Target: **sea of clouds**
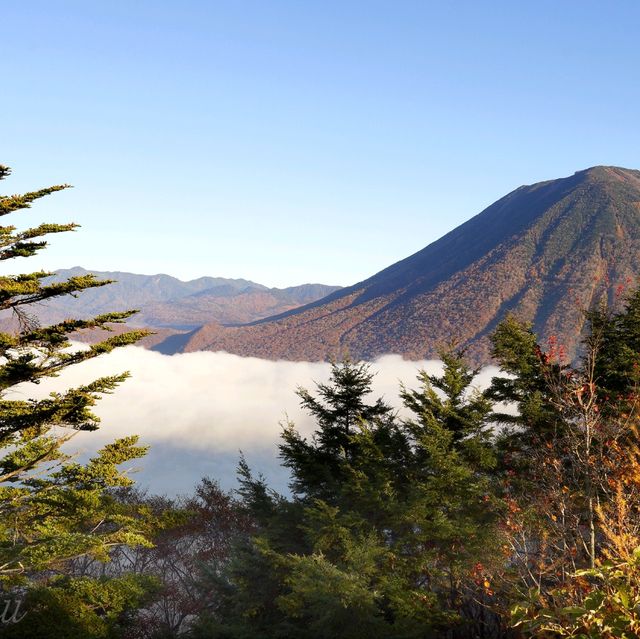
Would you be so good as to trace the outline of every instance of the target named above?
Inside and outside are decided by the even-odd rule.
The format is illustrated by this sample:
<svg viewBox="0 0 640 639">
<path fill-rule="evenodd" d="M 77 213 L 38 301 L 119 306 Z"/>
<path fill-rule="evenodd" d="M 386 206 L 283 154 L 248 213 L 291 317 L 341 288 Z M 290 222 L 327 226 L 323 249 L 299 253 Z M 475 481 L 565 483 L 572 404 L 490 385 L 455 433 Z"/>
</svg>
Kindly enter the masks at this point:
<svg viewBox="0 0 640 639">
<path fill-rule="evenodd" d="M 329 381 L 329 363 L 274 361 L 241 357 L 225 353 L 199 352 L 168 356 L 132 345 L 69 368 L 58 377 L 46 380 L 38 385 L 22 384 L 12 397 L 36 398 L 82 384 L 98 377 L 129 371 L 132 376 L 112 394 L 100 399 L 95 412 L 102 418 L 99 431 L 77 435 L 67 447 L 85 457 L 110 440 L 132 434 L 140 434 L 141 441 L 150 446 L 149 455 L 131 465 L 132 477 L 152 492 L 170 494 L 187 493 L 203 475 L 217 479 L 224 488 L 236 487 L 236 468 L 241 450 L 254 470 L 263 474 L 275 489 L 286 492 L 288 474 L 278 464 L 277 445 L 283 422 L 288 419 L 294 422 L 299 430 L 308 435 L 313 431 L 314 422 L 301 408 L 295 391 L 299 385 L 313 391 L 316 383 Z M 441 361 L 407 361 L 396 355 L 386 355 L 371 363 L 371 370 L 375 373 L 372 399 L 380 395 L 401 411 L 398 395 L 400 381 L 410 388 L 417 387 L 416 375 L 421 368 L 434 375 L 442 370 Z M 498 370 L 493 367 L 484 368 L 473 383 L 481 388 L 485 387 Z"/>
</svg>

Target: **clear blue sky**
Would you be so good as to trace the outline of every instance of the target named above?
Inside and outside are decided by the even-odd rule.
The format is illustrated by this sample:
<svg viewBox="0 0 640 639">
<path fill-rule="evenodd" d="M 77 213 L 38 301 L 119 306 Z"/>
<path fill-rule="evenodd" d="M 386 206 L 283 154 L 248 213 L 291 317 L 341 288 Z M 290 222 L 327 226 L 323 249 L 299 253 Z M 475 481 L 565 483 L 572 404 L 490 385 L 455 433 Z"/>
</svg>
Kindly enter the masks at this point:
<svg viewBox="0 0 640 639">
<path fill-rule="evenodd" d="M 0 185 L 2 192 L 17 192 L 58 182 L 71 182 L 75 189 L 51 197 L 20 216 L 27 222 L 76 220 L 84 227 L 71 237 L 58 237 L 35 265 L 50 268 L 73 266 L 151 273 L 165 272 L 184 278 L 206 275 L 244 277 L 277 287 L 311 281 L 351 284 L 424 247 L 518 185 L 564 176 L 597 163 L 640 168 L 640 1 L 577 0 L 412 2 L 399 0 L 112 1 L 106 2 L 31 0 L 2 4 L 3 79 L 0 162 L 14 167 L 14 175 Z"/>
</svg>

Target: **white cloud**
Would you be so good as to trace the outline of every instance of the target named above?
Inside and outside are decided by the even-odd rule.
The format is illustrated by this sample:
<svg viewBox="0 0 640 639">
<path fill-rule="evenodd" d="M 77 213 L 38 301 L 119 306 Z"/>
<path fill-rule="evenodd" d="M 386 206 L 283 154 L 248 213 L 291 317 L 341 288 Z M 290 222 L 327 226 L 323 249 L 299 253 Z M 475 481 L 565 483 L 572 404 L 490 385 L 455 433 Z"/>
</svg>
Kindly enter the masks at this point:
<svg viewBox="0 0 640 639">
<path fill-rule="evenodd" d="M 281 490 L 286 486 L 286 474 L 277 465 L 277 444 L 282 422 L 287 415 L 303 433 L 311 433 L 314 422 L 301 410 L 295 390 L 299 384 L 313 391 L 316 382 L 327 381 L 331 367 L 326 363 L 272 361 L 241 357 L 225 353 L 198 352 L 169 356 L 132 346 L 69 368 L 58 378 L 47 380 L 38 385 L 22 385 L 17 391 L 25 397 L 41 397 L 52 391 L 86 383 L 96 377 L 130 371 L 132 377 L 98 403 L 96 412 L 102 419 L 101 429 L 94 433 L 84 433 L 73 439 L 73 447 L 88 452 L 116 437 L 135 434 L 152 447 L 149 456 L 137 463 L 143 470 L 138 479 L 157 492 L 187 491 L 203 474 L 209 474 L 228 487 L 234 485 L 238 450 L 243 450 L 252 466 L 262 471 Z M 373 362 L 375 396 L 383 395 L 390 404 L 397 406 L 400 381 L 414 388 L 419 368 L 435 374 L 442 369 L 439 361 L 407 361 L 396 355 L 386 355 Z M 497 370 L 490 367 L 483 370 L 475 382 L 484 387 Z"/>
</svg>

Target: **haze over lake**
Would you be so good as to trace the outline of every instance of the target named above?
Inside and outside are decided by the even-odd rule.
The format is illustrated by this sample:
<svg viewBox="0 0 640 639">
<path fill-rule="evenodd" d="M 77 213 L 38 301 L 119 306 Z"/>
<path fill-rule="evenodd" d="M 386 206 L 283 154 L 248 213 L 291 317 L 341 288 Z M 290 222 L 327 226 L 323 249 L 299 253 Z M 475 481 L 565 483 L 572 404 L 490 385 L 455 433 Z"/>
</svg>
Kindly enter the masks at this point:
<svg viewBox="0 0 640 639">
<path fill-rule="evenodd" d="M 135 463 L 137 481 L 154 492 L 180 493 L 189 491 L 202 476 L 209 475 L 228 488 L 236 486 L 235 471 L 241 449 L 254 470 L 263 473 L 277 490 L 286 490 L 287 474 L 277 463 L 277 447 L 281 425 L 288 417 L 306 435 L 313 430 L 314 422 L 300 407 L 295 390 L 299 385 L 313 391 L 316 382 L 327 382 L 331 364 L 324 362 L 276 362 L 221 353 L 201 352 L 168 356 L 131 345 L 71 368 L 57 378 L 43 381 L 40 385 L 22 385 L 17 391 L 25 397 L 38 397 L 76 385 L 86 384 L 88 380 L 129 370 L 132 376 L 114 392 L 99 401 L 95 411 L 102 421 L 99 431 L 78 434 L 69 445 L 69 449 L 87 454 L 116 437 L 138 434 L 151 448 L 147 456 Z M 394 406 L 399 406 L 398 393 L 401 381 L 408 387 L 418 386 L 415 379 L 420 368 L 434 374 L 442 370 L 441 362 L 435 360 L 407 361 L 396 355 L 386 355 L 373 362 L 375 396 L 382 396 Z M 486 367 L 476 379 L 478 385 L 485 386 L 496 372 L 495 367 Z"/>
</svg>

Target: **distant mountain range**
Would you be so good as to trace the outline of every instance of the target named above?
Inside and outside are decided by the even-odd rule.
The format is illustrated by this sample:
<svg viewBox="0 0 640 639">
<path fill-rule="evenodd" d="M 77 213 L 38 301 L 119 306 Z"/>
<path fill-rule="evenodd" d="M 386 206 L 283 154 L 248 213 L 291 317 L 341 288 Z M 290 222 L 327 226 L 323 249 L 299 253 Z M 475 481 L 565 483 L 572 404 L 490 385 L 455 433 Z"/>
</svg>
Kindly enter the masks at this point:
<svg viewBox="0 0 640 639">
<path fill-rule="evenodd" d="M 58 270 L 50 281 L 58 281 L 92 272 L 100 279 L 116 280 L 113 284 L 84 291 L 75 298 L 69 296 L 51 299 L 31 309 L 42 324 L 54 323 L 67 318 L 88 318 L 104 312 L 134 309 L 141 310 L 128 323 L 133 326 L 143 326 L 155 330 L 157 335 L 146 340 L 147 346 L 153 346 L 178 334 L 187 333 L 207 323 L 217 322 L 223 325 L 245 323 L 290 310 L 321 298 L 340 287 L 317 284 L 307 284 L 281 289 L 268 287 L 248 280 L 205 277 L 189 281 L 182 281 L 168 275 L 142 275 L 123 272 L 89 271 L 80 267 Z M 172 352 L 183 342 L 174 338 L 169 340 L 167 347 Z M 80 337 L 91 341 L 96 337 L 91 334 Z M 6 317 L 3 321 L 5 328 L 12 324 Z"/>
<path fill-rule="evenodd" d="M 614 303 L 618 284 L 636 282 L 640 271 L 640 171 L 598 165 L 569 177 L 520 187 L 426 248 L 357 284 L 333 292 L 322 299 L 269 318 L 234 327 L 222 327 L 218 321 L 199 328 L 185 339 L 180 350 L 217 350 L 272 359 L 315 360 L 337 357 L 347 352 L 358 358 L 370 359 L 385 353 L 397 353 L 412 359 L 436 356 L 439 347 L 454 340 L 478 363 L 489 361 L 490 353 L 489 335 L 509 311 L 531 322 L 542 340 L 554 335 L 574 354 L 584 325 L 583 309 L 605 298 Z"/>
</svg>

